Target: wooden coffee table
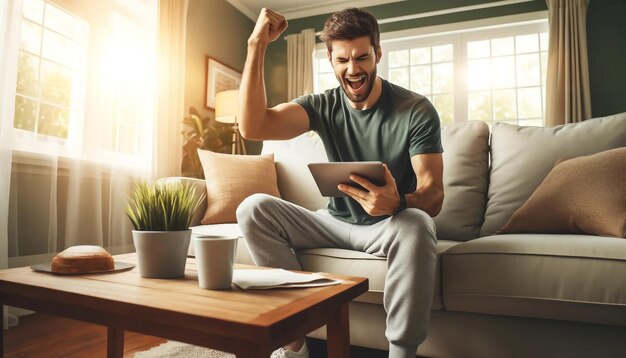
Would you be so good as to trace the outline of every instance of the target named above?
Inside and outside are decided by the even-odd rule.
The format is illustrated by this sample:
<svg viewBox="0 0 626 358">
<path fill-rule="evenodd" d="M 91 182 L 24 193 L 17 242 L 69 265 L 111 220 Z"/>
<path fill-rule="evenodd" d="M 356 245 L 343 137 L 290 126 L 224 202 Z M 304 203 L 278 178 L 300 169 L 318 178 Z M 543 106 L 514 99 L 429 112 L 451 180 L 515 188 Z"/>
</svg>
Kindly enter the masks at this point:
<svg viewBox="0 0 626 358">
<path fill-rule="evenodd" d="M 327 329 L 329 357 L 349 357 L 348 302 L 368 290 L 367 278 L 327 275 L 332 278 L 344 280 L 340 285 L 298 289 L 242 290 L 233 285 L 232 290 L 216 291 L 201 289 L 198 285 L 194 259 L 188 258 L 185 278 L 164 280 L 141 278 L 136 267 L 131 270 L 113 273 L 67 276 L 36 272 L 28 267 L 0 270 L 0 303 L 107 326 L 108 330 L 107 357 L 123 357 L 124 331 L 128 330 L 234 353 L 239 357 L 269 357 L 272 351 L 324 325 Z M 136 263 L 135 253 L 115 256 L 116 261 Z M 4 339 L 0 333 L 0 348 L 3 348 Z M 236 265 L 240 268 L 251 268 L 250 266 Z"/>
</svg>

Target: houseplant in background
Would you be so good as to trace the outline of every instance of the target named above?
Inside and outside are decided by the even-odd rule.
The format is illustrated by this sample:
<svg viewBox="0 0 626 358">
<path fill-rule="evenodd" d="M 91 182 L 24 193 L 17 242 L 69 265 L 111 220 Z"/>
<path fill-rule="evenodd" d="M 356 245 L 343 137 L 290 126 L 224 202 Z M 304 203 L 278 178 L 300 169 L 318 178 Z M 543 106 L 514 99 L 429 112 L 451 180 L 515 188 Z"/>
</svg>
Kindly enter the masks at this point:
<svg viewBox="0 0 626 358">
<path fill-rule="evenodd" d="M 168 181 L 149 184 L 142 182 L 137 184 L 127 204 L 126 212 L 134 228 L 133 233 L 133 242 L 137 253 L 139 273 L 142 277 L 163 278 L 179 277 L 184 275 L 186 259 L 191 236 L 190 224 L 194 214 L 204 199 L 205 194 L 196 197 L 195 189 L 190 185 L 177 182 Z"/>
<path fill-rule="evenodd" d="M 209 150 L 214 152 L 225 153 L 229 153 L 232 142 L 230 138 L 232 131 L 229 125 L 217 122 L 208 117 L 202 118 L 199 113 L 194 107 L 189 107 L 189 116 L 184 118 L 183 122 L 185 129 L 181 132 L 184 138 L 183 147 L 183 155 L 181 169 L 182 176 L 204 179 L 204 173 L 197 153 L 197 149 Z"/>
</svg>

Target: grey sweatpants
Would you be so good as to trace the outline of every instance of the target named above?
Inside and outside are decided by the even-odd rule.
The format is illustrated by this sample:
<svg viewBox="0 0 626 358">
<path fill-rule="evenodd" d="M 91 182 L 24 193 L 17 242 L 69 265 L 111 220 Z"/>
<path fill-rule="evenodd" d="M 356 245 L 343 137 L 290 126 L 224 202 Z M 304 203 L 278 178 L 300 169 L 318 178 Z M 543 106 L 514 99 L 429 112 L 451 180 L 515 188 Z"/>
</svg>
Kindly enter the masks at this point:
<svg viewBox="0 0 626 358">
<path fill-rule="evenodd" d="M 432 301 L 436 262 L 436 240 L 434 223 L 431 217 L 419 209 L 406 209 L 389 218 L 371 225 L 355 225 L 338 220 L 325 210 L 311 211 L 284 200 L 263 194 L 256 194 L 245 199 L 237 209 L 237 220 L 247 246 L 256 265 L 301 270 L 300 263 L 292 250 L 319 248 L 340 248 L 360 251 L 387 258 L 388 269 L 384 290 L 384 307 L 387 313 L 386 337 L 390 343 L 388 357 L 395 358 L 414 357 L 418 345 L 425 339 Z"/>
</svg>

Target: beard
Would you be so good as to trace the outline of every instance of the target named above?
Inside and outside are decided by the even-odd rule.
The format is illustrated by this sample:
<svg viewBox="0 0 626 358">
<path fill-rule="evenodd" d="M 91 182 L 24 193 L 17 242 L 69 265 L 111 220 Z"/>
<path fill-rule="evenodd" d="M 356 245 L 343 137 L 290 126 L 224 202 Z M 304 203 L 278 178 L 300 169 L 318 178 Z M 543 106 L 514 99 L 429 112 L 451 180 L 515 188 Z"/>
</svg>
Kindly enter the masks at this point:
<svg viewBox="0 0 626 358">
<path fill-rule="evenodd" d="M 375 81 L 377 76 L 377 71 L 376 67 L 369 73 L 365 73 L 365 79 L 363 84 L 356 90 L 360 93 L 354 93 L 351 91 L 355 90 L 349 85 L 347 80 L 343 77 L 336 76 L 337 80 L 341 85 L 343 91 L 350 101 L 354 103 L 358 103 L 363 102 L 367 100 L 374 86 Z M 361 76 L 364 74 L 360 74 Z"/>
</svg>

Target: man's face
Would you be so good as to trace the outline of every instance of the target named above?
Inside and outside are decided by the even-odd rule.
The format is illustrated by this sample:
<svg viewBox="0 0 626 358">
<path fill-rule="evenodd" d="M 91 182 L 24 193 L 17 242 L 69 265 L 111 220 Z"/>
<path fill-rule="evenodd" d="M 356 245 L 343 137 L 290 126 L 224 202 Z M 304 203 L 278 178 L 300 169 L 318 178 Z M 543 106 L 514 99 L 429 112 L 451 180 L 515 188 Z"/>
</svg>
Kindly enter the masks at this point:
<svg viewBox="0 0 626 358">
<path fill-rule="evenodd" d="M 328 55 L 330 61 L 335 73 L 336 77 L 349 100 L 355 103 L 363 102 L 367 100 L 373 88 L 376 77 L 376 73 L 377 64 L 380 59 L 380 47 L 376 51 L 371 44 L 369 37 L 365 36 L 350 40 L 334 40 L 332 43 L 332 50 Z"/>
</svg>

